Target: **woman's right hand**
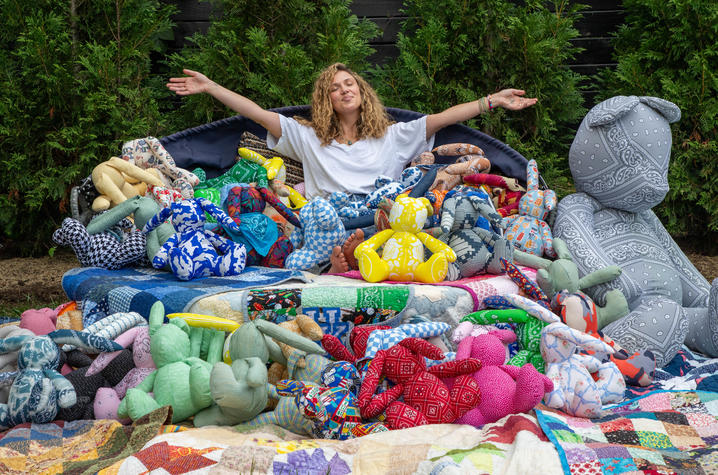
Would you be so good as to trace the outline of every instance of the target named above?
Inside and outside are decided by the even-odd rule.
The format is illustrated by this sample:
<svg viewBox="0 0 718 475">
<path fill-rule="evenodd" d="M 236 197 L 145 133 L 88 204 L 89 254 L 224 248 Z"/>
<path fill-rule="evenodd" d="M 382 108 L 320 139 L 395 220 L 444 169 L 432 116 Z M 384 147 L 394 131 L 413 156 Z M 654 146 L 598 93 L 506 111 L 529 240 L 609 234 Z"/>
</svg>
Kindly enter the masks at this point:
<svg viewBox="0 0 718 475">
<path fill-rule="evenodd" d="M 187 69 L 183 69 L 183 72 L 188 76 L 177 78 L 170 78 L 169 82 L 166 86 L 172 91 L 181 96 L 207 92 L 214 82 L 201 73 Z"/>
</svg>

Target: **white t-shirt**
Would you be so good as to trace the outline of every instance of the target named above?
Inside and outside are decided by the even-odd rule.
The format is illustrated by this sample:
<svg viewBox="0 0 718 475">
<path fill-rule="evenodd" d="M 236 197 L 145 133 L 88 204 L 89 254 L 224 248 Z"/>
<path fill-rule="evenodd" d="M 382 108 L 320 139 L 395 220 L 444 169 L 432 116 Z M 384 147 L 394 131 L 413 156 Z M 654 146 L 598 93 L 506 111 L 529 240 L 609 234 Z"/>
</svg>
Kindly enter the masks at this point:
<svg viewBox="0 0 718 475">
<path fill-rule="evenodd" d="M 293 119 L 280 114 L 280 120 L 282 135 L 279 140 L 268 132 L 267 143 L 271 149 L 302 162 L 306 197 L 325 196 L 335 191 L 343 191 L 348 193 L 367 194 L 375 190 L 374 180 L 380 175 L 385 175 L 395 179 L 399 178 L 406 164 L 422 152 L 430 150 L 434 142 L 434 136 L 426 141 L 426 116 L 407 122 L 398 122 L 389 126 L 384 137 L 363 139 L 349 145 L 340 143 L 335 140 L 323 147 L 311 126 L 302 125 Z"/>
</svg>

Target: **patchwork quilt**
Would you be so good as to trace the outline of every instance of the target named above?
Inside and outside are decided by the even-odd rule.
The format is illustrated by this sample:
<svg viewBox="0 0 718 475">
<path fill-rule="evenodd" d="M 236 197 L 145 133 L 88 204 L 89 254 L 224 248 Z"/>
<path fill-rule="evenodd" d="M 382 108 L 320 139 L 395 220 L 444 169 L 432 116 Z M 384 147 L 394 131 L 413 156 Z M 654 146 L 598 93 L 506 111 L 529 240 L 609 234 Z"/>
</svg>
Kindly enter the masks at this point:
<svg viewBox="0 0 718 475">
<path fill-rule="evenodd" d="M 196 300 L 204 296 L 233 290 L 268 286 L 284 282 L 291 279 L 305 281 L 304 273 L 298 271 L 260 267 L 247 267 L 244 272 L 236 276 L 208 277 L 185 281 L 178 280 L 172 273 L 148 268 L 128 268 L 117 270 L 109 270 L 95 267 L 74 268 L 64 274 L 62 281 L 62 287 L 69 299 L 78 302 L 83 314 L 83 323 L 85 327 L 113 313 L 134 311 L 147 316 L 152 305 L 159 300 L 163 302 L 167 313 L 183 312 Z"/>
<path fill-rule="evenodd" d="M 544 473 L 555 473 L 560 470 L 560 462 L 554 447 L 541 432 L 535 417 L 527 414 L 514 415 L 480 429 L 469 426 L 444 424 L 423 426 L 399 431 L 385 432 L 345 441 L 301 438 L 276 426 L 266 426 L 257 431 L 242 433 L 230 428 L 212 427 L 162 434 L 149 441 L 142 450 L 101 472 L 105 474 L 171 473 L 177 473 L 173 468 L 181 466 L 192 473 L 333 474 L 341 475 L 350 473 L 367 474 L 390 473 L 396 474 L 501 473 L 528 473 L 538 468 Z"/>
<path fill-rule="evenodd" d="M 635 399 L 605 408 L 603 417 L 596 419 L 587 419 L 572 417 L 556 410 L 545 408 L 536 410 L 541 427 L 558 450 L 565 474 L 673 473 L 691 473 L 695 474 L 714 473 L 718 470 L 718 393 L 705 391 L 656 391 Z"/>
</svg>

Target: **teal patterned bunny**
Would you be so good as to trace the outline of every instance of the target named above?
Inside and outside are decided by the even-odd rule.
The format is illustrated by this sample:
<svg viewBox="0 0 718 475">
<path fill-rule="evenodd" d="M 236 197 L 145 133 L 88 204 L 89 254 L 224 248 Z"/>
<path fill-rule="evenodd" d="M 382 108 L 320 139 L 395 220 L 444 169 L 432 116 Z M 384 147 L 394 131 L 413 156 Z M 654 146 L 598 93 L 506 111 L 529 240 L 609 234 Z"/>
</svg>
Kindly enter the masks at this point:
<svg viewBox="0 0 718 475">
<path fill-rule="evenodd" d="M 122 350 L 122 346 L 108 339 L 88 333 L 71 330 L 56 330 L 46 335 L 37 336 L 19 335 L 0 340 L 0 354 L 19 350 L 17 362 L 18 373 L 10 389 L 7 404 L 0 404 L 0 430 L 4 430 L 26 422 L 47 423 L 55 419 L 59 407 L 72 407 L 76 402 L 76 393 L 71 383 L 56 370 L 60 360 L 60 349 L 57 344 L 72 344 L 86 348 L 91 348 L 106 352 Z"/>
</svg>

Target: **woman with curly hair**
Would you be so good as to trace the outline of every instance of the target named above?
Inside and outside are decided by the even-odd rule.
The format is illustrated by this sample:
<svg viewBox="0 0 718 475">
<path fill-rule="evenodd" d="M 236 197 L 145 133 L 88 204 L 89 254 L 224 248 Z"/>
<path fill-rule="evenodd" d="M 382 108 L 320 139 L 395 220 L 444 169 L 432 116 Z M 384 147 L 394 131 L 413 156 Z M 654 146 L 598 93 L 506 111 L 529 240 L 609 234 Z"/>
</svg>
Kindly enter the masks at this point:
<svg viewBox="0 0 718 475">
<path fill-rule="evenodd" d="M 315 196 L 341 191 L 354 195 L 366 195 L 375 189 L 374 183 L 377 176 L 384 175 L 397 179 L 409 161 L 424 151 L 431 150 L 436 132 L 446 126 L 469 119 L 498 106 L 511 110 L 519 110 L 537 103 L 535 98 L 525 98 L 523 90 L 505 89 L 477 100 L 457 105 L 436 114 L 431 114 L 409 122 L 393 123 L 373 88 L 360 76 L 341 63 L 334 63 L 321 72 L 315 83 L 311 108 L 311 120 L 292 118 L 264 109 L 249 99 L 223 87 L 198 72 L 185 69 L 186 77 L 172 78 L 166 86 L 180 96 L 206 92 L 233 110 L 263 126 L 268 132 L 267 141 L 269 148 L 303 162 L 306 197 L 310 199 Z"/>
</svg>

